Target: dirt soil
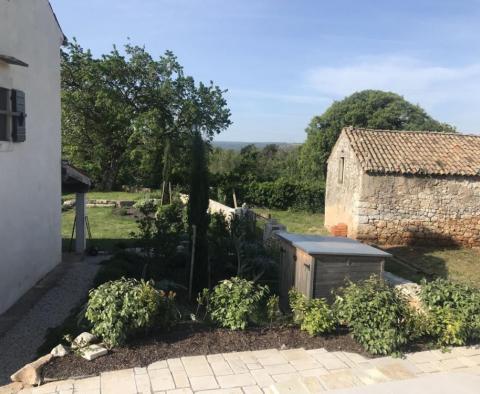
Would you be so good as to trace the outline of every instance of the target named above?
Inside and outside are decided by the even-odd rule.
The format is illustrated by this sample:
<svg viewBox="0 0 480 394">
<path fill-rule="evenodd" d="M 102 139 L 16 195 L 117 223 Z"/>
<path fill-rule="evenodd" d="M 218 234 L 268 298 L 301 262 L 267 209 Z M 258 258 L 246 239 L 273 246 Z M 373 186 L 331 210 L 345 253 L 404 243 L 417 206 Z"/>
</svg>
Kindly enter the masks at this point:
<svg viewBox="0 0 480 394">
<path fill-rule="evenodd" d="M 192 323 L 184 323 L 167 332 L 154 332 L 146 337 L 135 340 L 127 346 L 114 349 L 107 355 L 92 361 L 88 361 L 78 356 L 72 354 L 61 358 L 54 358 L 44 369 L 44 378 L 48 380 L 53 379 L 63 379 L 74 377 L 96 375 L 104 371 L 146 366 L 151 363 L 160 360 L 185 356 L 212 354 L 239 351 L 258 350 L 272 348 L 297 348 L 302 347 L 306 349 L 324 348 L 330 351 L 346 351 L 359 353 L 368 357 L 360 345 L 355 342 L 346 331 L 340 331 L 332 335 L 311 337 L 306 333 L 295 327 L 282 326 L 270 328 L 266 327 L 249 329 L 245 331 L 233 331 Z"/>
</svg>

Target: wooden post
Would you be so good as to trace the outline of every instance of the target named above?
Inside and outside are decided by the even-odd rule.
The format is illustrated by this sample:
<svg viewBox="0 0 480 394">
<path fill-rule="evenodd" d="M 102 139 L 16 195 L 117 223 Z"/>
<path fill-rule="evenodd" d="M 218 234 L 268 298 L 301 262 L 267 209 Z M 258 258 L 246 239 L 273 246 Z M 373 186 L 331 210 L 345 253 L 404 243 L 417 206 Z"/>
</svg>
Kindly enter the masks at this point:
<svg viewBox="0 0 480 394">
<path fill-rule="evenodd" d="M 235 190 L 233 190 L 233 194 L 234 208 L 236 209 L 238 208 L 236 195 Z"/>
<path fill-rule="evenodd" d="M 192 291 L 193 283 L 194 265 L 195 257 L 196 237 L 196 225 L 192 225 L 193 232 L 192 239 L 192 245 L 191 260 L 190 269 L 189 288 L 189 292 L 188 294 L 189 300 L 192 300 Z"/>
<path fill-rule="evenodd" d="M 165 191 L 165 181 L 163 181 L 162 184 L 161 199 L 160 205 L 163 206 L 164 195 Z"/>
<path fill-rule="evenodd" d="M 171 205 L 172 203 L 172 191 L 171 182 L 169 182 L 169 199 Z"/>
</svg>

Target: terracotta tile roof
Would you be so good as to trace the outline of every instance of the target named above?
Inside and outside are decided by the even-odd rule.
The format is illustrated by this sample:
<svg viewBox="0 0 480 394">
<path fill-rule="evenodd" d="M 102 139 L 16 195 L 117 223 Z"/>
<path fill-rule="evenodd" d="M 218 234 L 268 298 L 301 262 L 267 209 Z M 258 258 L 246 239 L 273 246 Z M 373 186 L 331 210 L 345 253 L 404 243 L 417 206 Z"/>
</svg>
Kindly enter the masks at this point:
<svg viewBox="0 0 480 394">
<path fill-rule="evenodd" d="M 480 176 L 480 136 L 448 133 L 418 131 L 397 131 L 362 129 L 357 129 L 349 127 L 343 130 L 359 160 L 364 171 L 371 173 L 388 173 L 420 175 L 447 175 Z"/>
</svg>

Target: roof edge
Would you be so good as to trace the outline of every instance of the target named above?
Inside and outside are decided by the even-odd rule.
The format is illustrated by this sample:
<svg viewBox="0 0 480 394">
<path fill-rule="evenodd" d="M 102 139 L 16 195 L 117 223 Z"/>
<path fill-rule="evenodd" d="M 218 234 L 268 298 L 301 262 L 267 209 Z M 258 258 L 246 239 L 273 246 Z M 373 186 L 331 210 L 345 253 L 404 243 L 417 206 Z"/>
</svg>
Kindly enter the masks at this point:
<svg viewBox="0 0 480 394">
<path fill-rule="evenodd" d="M 48 0 L 47 1 L 49 7 L 56 23 L 62 36 L 62 41 L 61 45 L 63 46 L 67 44 L 68 40 L 68 39 L 64 33 L 62 28 L 57 17 L 56 13 L 55 13 L 50 1 Z"/>
</svg>

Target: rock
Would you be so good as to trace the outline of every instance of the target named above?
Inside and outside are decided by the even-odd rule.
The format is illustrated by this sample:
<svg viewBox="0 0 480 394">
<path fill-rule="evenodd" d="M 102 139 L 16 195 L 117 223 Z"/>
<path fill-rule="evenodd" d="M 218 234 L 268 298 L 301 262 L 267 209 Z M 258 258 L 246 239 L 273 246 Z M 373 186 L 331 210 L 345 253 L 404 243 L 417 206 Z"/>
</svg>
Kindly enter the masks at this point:
<svg viewBox="0 0 480 394">
<path fill-rule="evenodd" d="M 108 350 L 105 348 L 95 344 L 93 344 L 81 349 L 81 356 L 87 360 L 91 361 L 99 357 L 107 354 Z"/>
<path fill-rule="evenodd" d="M 27 364 L 15 373 L 10 377 L 13 382 L 19 382 L 28 385 L 37 385 L 41 384 L 42 380 L 41 373 L 43 366 L 51 360 L 53 356 L 49 354 L 42 357 L 31 363 Z"/>
<path fill-rule="evenodd" d="M 76 202 L 77 201 L 73 199 L 71 200 L 65 200 L 62 205 L 65 208 L 73 208 L 75 206 Z"/>
<path fill-rule="evenodd" d="M 24 385 L 23 383 L 17 382 L 13 382 L 13 383 L 3 386 L 0 387 L 0 394 L 15 394 L 25 388 L 30 387 L 29 385 Z"/>
<path fill-rule="evenodd" d="M 98 341 L 97 337 L 92 334 L 87 332 L 84 332 L 80 334 L 72 341 L 72 347 L 73 349 L 82 348 Z"/>
<path fill-rule="evenodd" d="M 69 351 L 66 347 L 61 344 L 60 344 L 51 350 L 50 354 L 54 357 L 62 357 L 66 356 L 69 352 Z"/>
</svg>

